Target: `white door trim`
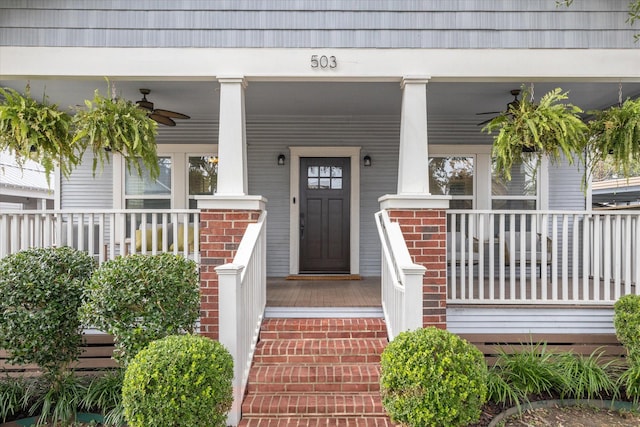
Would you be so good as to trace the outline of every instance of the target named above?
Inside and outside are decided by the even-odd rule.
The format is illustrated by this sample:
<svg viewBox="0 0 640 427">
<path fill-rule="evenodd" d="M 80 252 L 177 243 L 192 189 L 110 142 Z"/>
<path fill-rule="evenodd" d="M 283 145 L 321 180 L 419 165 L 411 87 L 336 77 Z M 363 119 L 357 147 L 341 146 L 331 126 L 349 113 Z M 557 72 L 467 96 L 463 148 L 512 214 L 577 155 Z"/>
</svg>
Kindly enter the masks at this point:
<svg viewBox="0 0 640 427">
<path fill-rule="evenodd" d="M 359 274 L 360 208 L 360 147 L 290 147 L 290 196 L 289 200 L 290 206 L 290 274 L 294 275 L 299 273 L 299 214 L 300 186 L 299 178 L 300 174 L 300 157 L 350 157 L 351 175 L 350 220 L 350 274 Z"/>
</svg>

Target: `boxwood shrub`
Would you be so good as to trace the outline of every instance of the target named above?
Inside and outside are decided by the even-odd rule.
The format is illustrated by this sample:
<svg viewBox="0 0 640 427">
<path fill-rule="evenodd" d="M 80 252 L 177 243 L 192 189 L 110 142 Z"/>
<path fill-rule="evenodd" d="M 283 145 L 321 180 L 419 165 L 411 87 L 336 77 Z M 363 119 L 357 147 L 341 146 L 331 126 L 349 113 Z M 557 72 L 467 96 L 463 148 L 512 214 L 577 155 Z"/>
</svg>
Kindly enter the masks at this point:
<svg viewBox="0 0 640 427">
<path fill-rule="evenodd" d="M 97 269 L 87 287 L 86 301 L 81 311 L 83 319 L 86 323 L 113 335 L 115 346 L 113 358 L 125 367 L 130 359 L 152 341 L 170 335 L 192 332 L 199 314 L 199 281 L 195 262 L 179 255 L 165 254 L 149 255 L 136 254 L 118 258 L 104 263 Z"/>
<path fill-rule="evenodd" d="M 0 259 L 0 341 L 0 348 L 8 350 L 10 363 L 19 364 L 35 363 L 47 373 L 57 377 L 71 362 L 76 361 L 80 353 L 81 335 L 81 324 L 78 311 L 82 301 L 83 289 L 95 268 L 95 261 L 86 253 L 67 247 L 58 248 L 37 248 L 25 250 Z"/>
<path fill-rule="evenodd" d="M 381 357 L 381 389 L 383 404 L 393 421 L 408 426 L 462 426 L 478 421 L 487 396 L 487 367 L 482 354 L 477 348 L 450 332 L 432 327 L 399 334 L 384 350 Z"/>
<path fill-rule="evenodd" d="M 165 426 L 170 427 L 217 427 L 226 425 L 226 415 L 233 401 L 232 394 L 233 363 L 231 355 L 220 343 L 201 336 L 189 335 L 167 337 L 153 342 L 134 357 L 126 368 L 122 391 L 122 399 L 125 417 L 129 427 Z"/>
<path fill-rule="evenodd" d="M 622 343 L 632 357 L 640 358 L 640 295 L 624 295 L 614 305 L 614 324 L 618 340 Z"/>
</svg>

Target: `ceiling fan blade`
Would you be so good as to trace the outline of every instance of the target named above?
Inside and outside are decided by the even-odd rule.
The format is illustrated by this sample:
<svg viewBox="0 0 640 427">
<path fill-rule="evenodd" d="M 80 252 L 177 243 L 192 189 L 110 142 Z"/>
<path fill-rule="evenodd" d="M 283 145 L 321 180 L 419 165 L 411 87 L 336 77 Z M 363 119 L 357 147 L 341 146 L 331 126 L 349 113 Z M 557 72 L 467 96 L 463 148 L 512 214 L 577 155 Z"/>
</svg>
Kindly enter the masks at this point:
<svg viewBox="0 0 640 427">
<path fill-rule="evenodd" d="M 155 109 L 152 114 L 157 114 L 165 117 L 183 119 L 190 119 L 190 116 L 180 113 L 162 109 Z"/>
<path fill-rule="evenodd" d="M 493 118 L 488 119 L 477 124 L 477 126 L 482 126 L 492 121 L 495 117 L 491 117 Z"/>
<path fill-rule="evenodd" d="M 148 116 L 153 120 L 159 123 L 169 126 L 176 126 L 176 123 L 170 118 L 159 114 L 153 113 Z"/>
</svg>

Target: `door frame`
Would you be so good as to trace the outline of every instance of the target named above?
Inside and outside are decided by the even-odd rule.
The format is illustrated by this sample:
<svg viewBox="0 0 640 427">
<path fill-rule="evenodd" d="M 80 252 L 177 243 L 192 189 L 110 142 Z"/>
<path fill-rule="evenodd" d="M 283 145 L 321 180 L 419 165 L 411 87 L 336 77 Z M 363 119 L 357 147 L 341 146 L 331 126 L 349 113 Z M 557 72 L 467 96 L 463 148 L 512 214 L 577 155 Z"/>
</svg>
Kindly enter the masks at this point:
<svg viewBox="0 0 640 427">
<path fill-rule="evenodd" d="M 359 274 L 360 208 L 360 157 L 361 147 L 345 147 L 323 146 L 321 147 L 289 147 L 290 153 L 290 195 L 289 199 L 290 209 L 290 263 L 289 274 L 294 275 L 299 274 L 299 256 L 300 252 L 299 239 L 299 216 L 300 210 L 299 206 L 300 196 L 300 157 L 337 157 L 350 158 L 351 175 L 350 202 L 350 274 L 355 275 Z"/>
</svg>

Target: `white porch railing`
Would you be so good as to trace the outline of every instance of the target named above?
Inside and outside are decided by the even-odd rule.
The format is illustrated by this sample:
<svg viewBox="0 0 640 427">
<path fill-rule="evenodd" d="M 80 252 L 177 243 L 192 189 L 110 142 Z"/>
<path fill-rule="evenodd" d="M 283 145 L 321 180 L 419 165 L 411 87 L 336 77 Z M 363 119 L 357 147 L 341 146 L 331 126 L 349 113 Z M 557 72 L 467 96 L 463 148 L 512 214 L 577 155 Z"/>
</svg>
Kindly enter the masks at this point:
<svg viewBox="0 0 640 427">
<path fill-rule="evenodd" d="M 199 262 L 199 210 L 46 210 L 44 211 L 25 211 L 6 213 L 0 213 L 0 258 L 27 248 L 59 246 L 70 246 L 87 252 L 101 263 L 117 256 L 136 253 L 153 254 L 167 252 L 182 254 Z"/>
<path fill-rule="evenodd" d="M 623 294 L 640 294 L 640 212 L 587 211 L 583 212 L 547 211 L 483 211 L 449 210 L 447 220 L 448 302 L 515 304 L 558 304 L 611 305 Z"/>
<path fill-rule="evenodd" d="M 412 261 L 399 225 L 395 222 L 391 222 L 386 211 L 381 211 L 375 214 L 376 224 L 378 229 L 382 250 L 381 275 L 382 304 L 389 340 L 393 340 L 400 332 L 416 329 L 422 327 L 422 293 L 423 277 L 426 270 L 423 266 L 415 264 Z"/>
<path fill-rule="evenodd" d="M 233 384 L 234 402 L 227 419 L 227 425 L 236 426 L 241 418 L 241 406 L 255 349 L 258 339 L 266 303 L 266 211 L 261 214 L 257 223 L 249 224 L 232 263 L 216 267 L 219 278 L 219 341 L 230 351 L 234 361 L 234 377 Z"/>
</svg>

